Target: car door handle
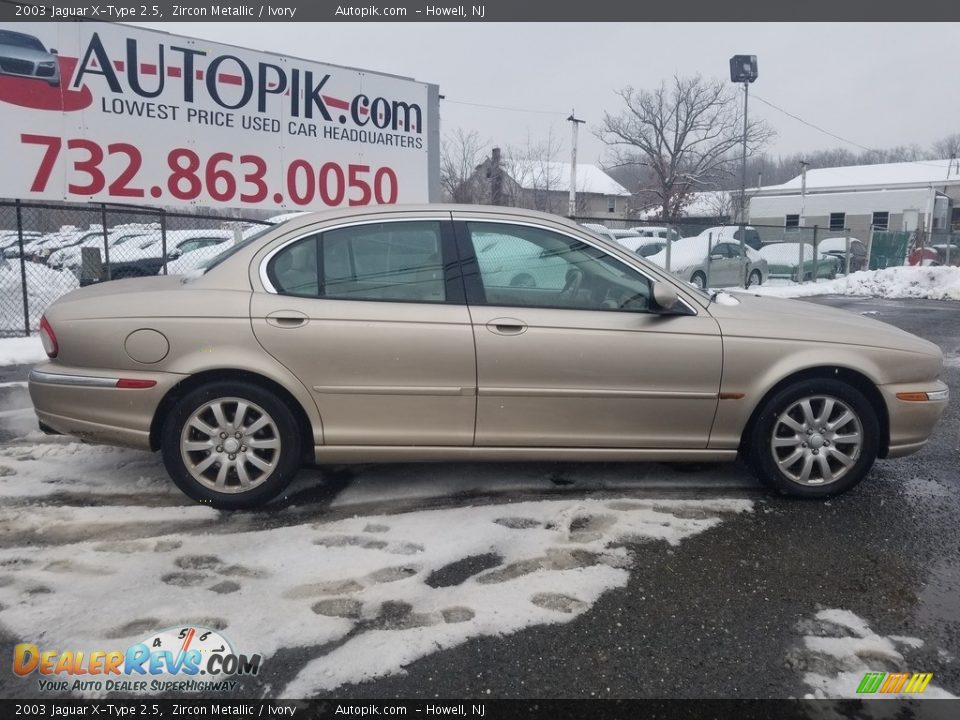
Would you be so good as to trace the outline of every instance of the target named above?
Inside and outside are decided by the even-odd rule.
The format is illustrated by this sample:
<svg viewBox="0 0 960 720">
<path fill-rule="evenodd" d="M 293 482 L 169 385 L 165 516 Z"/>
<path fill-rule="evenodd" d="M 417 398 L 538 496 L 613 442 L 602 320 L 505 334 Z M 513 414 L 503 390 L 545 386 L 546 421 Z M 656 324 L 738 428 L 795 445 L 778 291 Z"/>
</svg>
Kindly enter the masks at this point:
<svg viewBox="0 0 960 720">
<path fill-rule="evenodd" d="M 298 311 L 290 310 L 274 311 L 267 315 L 265 319 L 268 324 L 279 328 L 288 329 L 301 327 L 307 324 L 308 320 L 308 316 Z"/>
<path fill-rule="evenodd" d="M 505 335 L 519 335 L 526 331 L 527 325 L 521 321 L 513 318 L 496 318 L 487 323 L 487 329 L 496 334 Z"/>
</svg>

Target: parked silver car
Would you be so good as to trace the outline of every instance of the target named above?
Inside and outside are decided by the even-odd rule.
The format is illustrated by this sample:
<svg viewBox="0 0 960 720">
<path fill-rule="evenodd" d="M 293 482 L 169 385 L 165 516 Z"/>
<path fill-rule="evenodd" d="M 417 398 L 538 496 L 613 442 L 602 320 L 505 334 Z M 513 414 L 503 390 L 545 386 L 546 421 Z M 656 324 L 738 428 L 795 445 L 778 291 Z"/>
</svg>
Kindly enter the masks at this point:
<svg viewBox="0 0 960 720">
<path fill-rule="evenodd" d="M 39 39 L 31 35 L 0 28 L 0 74 L 44 80 L 53 87 L 60 87 L 60 72 L 56 51 L 47 49 Z"/>
</svg>

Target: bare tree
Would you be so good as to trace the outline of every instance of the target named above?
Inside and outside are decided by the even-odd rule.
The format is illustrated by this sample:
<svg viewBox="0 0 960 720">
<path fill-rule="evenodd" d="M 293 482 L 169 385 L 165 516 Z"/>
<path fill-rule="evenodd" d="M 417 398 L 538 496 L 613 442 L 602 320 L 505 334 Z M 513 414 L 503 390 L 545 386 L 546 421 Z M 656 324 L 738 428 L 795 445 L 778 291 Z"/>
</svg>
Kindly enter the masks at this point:
<svg viewBox="0 0 960 720">
<path fill-rule="evenodd" d="M 445 136 L 441 144 L 440 177 L 441 188 L 445 198 L 448 202 L 473 204 L 484 201 L 485 195 L 484 183 L 478 182 L 476 175 L 477 168 L 485 159 L 487 144 L 481 140 L 479 134 L 475 131 L 466 132 L 459 128 Z"/>
<path fill-rule="evenodd" d="M 562 144 L 551 129 L 542 140 L 535 142 L 529 137 L 525 146 L 508 148 L 505 155 L 504 170 L 513 181 L 505 189 L 506 201 L 509 205 L 553 213 L 565 213 L 567 208 L 567 197 L 561 197 L 561 191 L 568 188 L 569 178 L 562 177 L 562 166 L 558 159 Z"/>
<path fill-rule="evenodd" d="M 943 138 L 933 143 L 932 148 L 936 158 L 943 159 L 955 158 L 960 157 L 960 133 L 954 133 Z"/>
<path fill-rule="evenodd" d="M 704 79 L 700 75 L 687 78 L 677 77 L 652 91 L 636 90 L 629 86 L 617 92 L 626 107 L 618 114 L 605 113 L 602 126 L 596 135 L 613 150 L 613 165 L 648 165 L 655 177 L 654 191 L 666 217 L 678 216 L 690 192 L 714 187 L 736 172 L 743 135 L 742 103 L 734 86 L 715 79 Z M 775 134 L 762 121 L 749 122 L 746 135 L 748 155 L 756 153 Z"/>
</svg>

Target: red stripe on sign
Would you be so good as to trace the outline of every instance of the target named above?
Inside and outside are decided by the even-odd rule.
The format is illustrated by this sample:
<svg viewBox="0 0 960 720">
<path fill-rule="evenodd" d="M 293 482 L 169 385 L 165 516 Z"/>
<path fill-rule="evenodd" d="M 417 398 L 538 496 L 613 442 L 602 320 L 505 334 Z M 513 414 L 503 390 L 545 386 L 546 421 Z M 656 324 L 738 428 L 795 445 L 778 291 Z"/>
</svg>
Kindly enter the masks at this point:
<svg viewBox="0 0 960 720">
<path fill-rule="evenodd" d="M 118 61 L 113 61 L 113 64 L 117 71 L 123 71 L 125 66 L 124 61 L 116 60 Z"/>
<path fill-rule="evenodd" d="M 342 110 L 349 110 L 349 104 L 342 100 L 328 96 L 321 96 L 325 102 L 332 107 Z"/>
<path fill-rule="evenodd" d="M 197 70 L 195 73 L 196 80 L 203 80 L 204 76 L 204 71 L 202 70 Z"/>
<path fill-rule="evenodd" d="M 145 75 L 157 75 L 157 65 L 141 63 L 141 73 Z"/>
<path fill-rule="evenodd" d="M 218 81 L 225 84 L 238 85 L 242 85 L 243 80 L 242 76 L 222 73 L 218 75 Z"/>
<path fill-rule="evenodd" d="M 167 67 L 167 73 L 169 77 L 181 78 L 182 72 L 181 68 L 175 67 Z"/>
</svg>

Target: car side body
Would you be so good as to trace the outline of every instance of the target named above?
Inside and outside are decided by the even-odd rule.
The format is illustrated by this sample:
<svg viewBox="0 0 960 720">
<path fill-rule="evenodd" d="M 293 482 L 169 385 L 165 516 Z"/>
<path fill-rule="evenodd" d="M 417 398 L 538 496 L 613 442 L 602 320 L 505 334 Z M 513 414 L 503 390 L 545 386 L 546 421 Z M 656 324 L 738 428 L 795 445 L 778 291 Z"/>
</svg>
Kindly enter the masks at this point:
<svg viewBox="0 0 960 720">
<path fill-rule="evenodd" d="M 715 302 L 655 265 L 557 216 L 502 208 L 433 205 L 334 210 L 293 219 L 237 245 L 197 277 L 166 276 L 105 282 L 69 293 L 46 310 L 43 336 L 52 360 L 34 369 L 28 386 L 42 427 L 97 442 L 162 451 L 173 479 L 192 497 L 224 507 L 250 507 L 280 492 L 299 464 L 387 461 L 512 460 L 607 461 L 729 461 L 752 448 L 771 408 L 802 406 L 796 390 L 812 384 L 815 410 L 830 425 L 826 396 L 855 409 L 864 444 L 847 458 L 861 476 L 875 458 L 905 455 L 922 448 L 947 402 L 939 347 L 883 323 L 830 308 L 750 296 Z M 492 272 L 480 258 L 484 244 L 509 236 L 515 249 L 499 256 L 517 265 Z M 509 271 L 534 263 L 542 270 L 535 285 L 510 283 Z M 823 481 L 799 482 L 797 494 L 824 493 Z M 262 465 L 271 473 L 255 491 L 245 485 Z M 235 458 L 262 447 L 242 469 Z M 842 436 L 821 426 L 822 443 Z M 826 493 L 848 487 L 840 481 Z M 773 462 L 760 451 L 757 462 Z M 564 274 L 552 267 L 567 262 Z"/>
</svg>

